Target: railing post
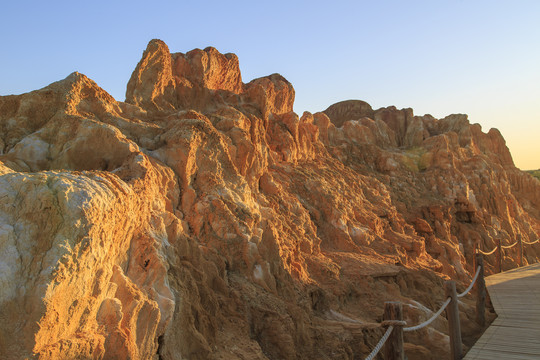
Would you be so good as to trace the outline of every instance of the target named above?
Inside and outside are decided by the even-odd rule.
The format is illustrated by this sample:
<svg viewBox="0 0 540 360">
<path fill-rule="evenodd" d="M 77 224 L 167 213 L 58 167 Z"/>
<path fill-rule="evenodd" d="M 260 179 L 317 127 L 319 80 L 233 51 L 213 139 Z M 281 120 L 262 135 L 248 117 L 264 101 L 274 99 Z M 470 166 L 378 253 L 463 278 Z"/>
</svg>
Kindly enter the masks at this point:
<svg viewBox="0 0 540 360">
<path fill-rule="evenodd" d="M 462 345 L 460 325 L 459 314 L 458 301 L 455 281 L 450 280 L 445 282 L 445 296 L 452 298 L 446 310 L 448 322 L 449 330 L 451 353 L 451 360 L 460 360 L 462 355 Z"/>
<path fill-rule="evenodd" d="M 502 271 L 502 251 L 501 238 L 498 238 L 497 241 L 497 253 L 496 257 L 497 267 L 498 272 L 501 273 Z"/>
<path fill-rule="evenodd" d="M 393 331 L 384 345 L 383 354 L 385 360 L 404 360 L 403 335 L 403 326 L 394 326 Z M 383 320 L 397 320 L 402 321 L 402 304 L 399 302 L 385 302 Z"/>
<path fill-rule="evenodd" d="M 518 258 L 519 256 L 518 264 L 521 268 L 523 265 L 523 250 L 522 235 L 520 234 L 518 234 L 518 240 L 517 238 L 518 244 Z"/>
<path fill-rule="evenodd" d="M 483 258 L 482 254 L 477 254 L 475 255 L 477 267 L 475 270 L 476 271 L 478 267 L 481 268 L 480 272 L 477 279 L 476 287 L 477 291 L 476 312 L 476 320 L 479 325 L 483 327 L 485 326 L 485 312 L 486 292 L 484 274 L 484 269 Z"/>
<path fill-rule="evenodd" d="M 478 243 L 476 242 L 474 243 L 473 258 L 473 269 L 477 270 L 476 269 L 477 264 L 476 260 L 476 256 L 478 253 Z"/>
</svg>

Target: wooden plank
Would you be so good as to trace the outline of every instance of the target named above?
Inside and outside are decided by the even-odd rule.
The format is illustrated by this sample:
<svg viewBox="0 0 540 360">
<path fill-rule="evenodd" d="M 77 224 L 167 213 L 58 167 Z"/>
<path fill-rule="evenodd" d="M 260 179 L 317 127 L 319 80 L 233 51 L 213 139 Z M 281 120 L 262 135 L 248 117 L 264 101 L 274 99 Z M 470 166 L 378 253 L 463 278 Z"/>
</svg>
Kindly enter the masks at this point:
<svg viewBox="0 0 540 360">
<path fill-rule="evenodd" d="M 464 359 L 469 360 L 487 360 L 498 359 L 519 360 L 540 359 L 540 263 L 489 276 L 485 279 L 489 294 L 498 317 L 466 355 Z"/>
</svg>

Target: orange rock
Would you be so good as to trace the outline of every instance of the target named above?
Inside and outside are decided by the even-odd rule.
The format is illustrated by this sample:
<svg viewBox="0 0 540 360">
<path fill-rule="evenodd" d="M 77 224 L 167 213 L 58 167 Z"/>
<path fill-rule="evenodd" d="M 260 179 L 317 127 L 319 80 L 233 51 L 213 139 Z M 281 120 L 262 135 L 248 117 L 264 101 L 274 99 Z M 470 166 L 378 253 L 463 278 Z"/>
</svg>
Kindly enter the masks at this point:
<svg viewBox="0 0 540 360">
<path fill-rule="evenodd" d="M 430 225 L 424 220 L 420 218 L 418 218 L 413 221 L 413 222 L 415 230 L 419 233 L 424 234 L 429 234 L 433 233 L 433 231 Z"/>
<path fill-rule="evenodd" d="M 176 108 L 178 103 L 175 90 L 175 82 L 173 76 L 171 55 L 167 46 L 162 40 L 152 40 L 148 45 L 141 60 L 134 71 L 128 83 L 126 94 L 126 102 L 136 105 L 149 110 L 172 110 Z"/>
<path fill-rule="evenodd" d="M 351 120 L 358 120 L 365 117 L 373 118 L 374 111 L 371 106 L 367 103 L 363 101 L 357 100 L 347 100 L 332 105 L 327 108 L 323 113 L 328 116 L 336 127 L 341 127 L 346 121 Z"/>
<path fill-rule="evenodd" d="M 465 115 L 452 115 L 440 120 L 391 107 L 374 110 L 365 102 L 352 100 L 334 104 L 323 112 L 299 116 L 293 112 L 294 87 L 278 73 L 243 84 L 237 57 L 212 48 L 172 54 L 161 40 L 151 40 L 127 85 L 126 102 L 118 102 L 86 76 L 76 73 L 46 87 L 23 95 L 0 97 L 0 333 L 0 359 L 41 358 L 160 359 L 296 359 L 333 358 L 350 359 L 368 354 L 383 333 L 371 325 L 379 320 L 385 300 L 405 301 L 407 321 L 419 322 L 430 316 L 443 299 L 442 280 L 451 276 L 464 286 L 471 280 L 473 248 L 491 249 L 498 237 L 509 244 L 520 235 L 526 242 L 535 239 L 540 231 L 540 183 L 514 166 L 501 134 L 494 129 L 484 134 L 478 124 L 471 125 Z M 417 358 L 448 357 L 444 323 L 436 322 L 428 330 L 407 337 L 407 349 Z M 506 253 L 504 267 L 514 266 L 518 254 L 513 249 Z M 526 261 L 537 260 L 538 254 L 525 248 Z M 472 311 L 474 303 L 464 297 L 463 312 Z M 468 319 L 463 326 L 478 331 Z M 486 258 L 488 272 L 495 263 Z"/>
</svg>

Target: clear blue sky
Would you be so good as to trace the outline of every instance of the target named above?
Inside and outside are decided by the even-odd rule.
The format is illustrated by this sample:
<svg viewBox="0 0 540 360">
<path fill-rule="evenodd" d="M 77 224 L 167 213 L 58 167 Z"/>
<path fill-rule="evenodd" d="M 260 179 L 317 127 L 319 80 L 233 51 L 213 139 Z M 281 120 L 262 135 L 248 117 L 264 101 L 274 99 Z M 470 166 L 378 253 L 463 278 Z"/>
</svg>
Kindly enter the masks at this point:
<svg viewBox="0 0 540 360">
<path fill-rule="evenodd" d="M 518 168 L 527 169 L 540 168 L 540 1 L 515 1 L 437 0 L 415 1 L 394 0 L 361 1 L 243 1 L 30 1 L 4 1 L 0 15 L 0 35 L 2 50 L 0 58 L 0 95 L 16 94 L 40 88 L 75 71 L 83 72 L 119 100 L 124 100 L 126 84 L 148 41 L 153 38 L 164 39 L 172 52 L 185 52 L 198 47 L 214 46 L 222 52 L 233 52 L 238 54 L 244 82 L 278 71 L 292 82 L 296 90 L 296 112 L 319 111 L 340 100 L 363 99 L 376 108 L 384 106 L 412 107 L 417 115 L 428 113 L 440 118 L 452 113 L 468 113 L 470 121 L 480 123 L 485 131 L 494 126 L 503 132 Z"/>
</svg>

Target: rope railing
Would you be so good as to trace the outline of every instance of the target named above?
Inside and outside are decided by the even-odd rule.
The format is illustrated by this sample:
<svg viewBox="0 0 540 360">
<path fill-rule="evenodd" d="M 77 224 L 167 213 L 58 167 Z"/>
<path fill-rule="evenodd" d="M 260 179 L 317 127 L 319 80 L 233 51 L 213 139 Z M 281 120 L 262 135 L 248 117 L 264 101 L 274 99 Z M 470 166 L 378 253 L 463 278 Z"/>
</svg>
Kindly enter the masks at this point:
<svg viewBox="0 0 540 360">
<path fill-rule="evenodd" d="M 463 297 L 468 294 L 473 287 L 479 275 L 482 268 L 480 267 L 478 267 L 478 268 L 475 275 L 472 280 L 470 285 L 469 286 L 466 290 L 459 294 L 457 294 L 458 299 L 459 298 Z"/>
<path fill-rule="evenodd" d="M 429 319 L 422 323 L 415 326 L 403 328 L 404 333 L 405 332 L 409 332 L 418 330 L 423 328 L 427 326 L 433 322 L 446 308 L 450 302 L 452 298 L 448 297 L 439 310 Z"/>
<path fill-rule="evenodd" d="M 428 326 L 438 318 L 447 307 L 451 304 L 453 299 L 455 298 L 454 310 L 455 316 L 459 316 L 457 309 L 457 298 L 460 298 L 468 294 L 473 287 L 482 272 L 483 267 L 483 263 L 479 262 L 477 270 L 469 286 L 464 292 L 457 294 L 455 290 L 455 284 L 452 280 L 453 290 L 453 294 L 448 294 L 446 299 L 439 309 L 427 320 L 417 325 L 408 327 L 402 327 L 408 324 L 399 318 L 397 319 L 384 320 L 381 324 L 383 326 L 388 326 L 388 327 L 385 333 L 371 352 L 364 360 L 373 360 L 375 357 L 383 347 L 393 331 L 397 327 L 400 331 L 400 335 L 404 332 L 410 332 L 418 330 Z M 399 316 L 401 316 L 401 309 L 399 312 Z M 459 341 L 461 345 L 461 339 Z"/>
<path fill-rule="evenodd" d="M 514 242 L 514 243 L 510 245 L 502 246 L 501 247 L 505 249 L 509 249 L 513 247 L 518 244 L 518 241 Z"/>
<path fill-rule="evenodd" d="M 532 242 L 527 242 L 522 240 L 522 243 L 528 245 L 532 245 L 539 242 L 540 240 L 540 239 L 538 239 Z"/>
<path fill-rule="evenodd" d="M 502 249 L 509 249 L 519 244 L 520 266 L 523 262 L 523 253 L 522 244 L 531 245 L 538 243 L 540 239 L 530 242 L 523 241 L 520 236 L 517 241 L 510 245 L 502 246 L 499 238 L 496 247 L 487 253 L 475 247 L 475 257 L 477 270 L 468 287 L 461 293 L 457 294 L 455 286 L 455 282 L 450 280 L 445 283 L 446 299 L 437 312 L 436 312 L 427 320 L 417 325 L 408 327 L 403 327 L 408 324 L 401 319 L 401 303 L 395 303 L 389 302 L 385 303 L 385 318 L 387 315 L 387 304 L 389 309 L 393 309 L 390 313 L 390 319 L 386 318 L 380 325 L 388 327 L 386 331 L 370 354 L 364 360 L 373 360 L 381 350 L 385 346 L 386 360 L 404 359 L 403 340 L 403 333 L 419 330 L 429 325 L 437 319 L 446 308 L 449 330 L 451 353 L 451 359 L 461 359 L 461 335 L 458 305 L 458 299 L 463 297 L 471 291 L 475 284 L 477 285 L 476 321 L 483 327 L 485 323 L 485 305 L 486 293 L 484 275 L 484 264 L 482 255 L 487 256 L 491 255 L 498 250 L 497 256 L 499 271 L 502 271 L 501 261 Z M 399 304 L 398 310 L 394 307 Z"/>
<path fill-rule="evenodd" d="M 497 244 L 494 249 L 488 252 L 484 252 L 475 246 L 475 252 L 483 255 L 487 256 L 491 255 L 496 252 L 496 261 L 495 268 L 497 272 L 502 272 L 502 267 L 503 249 L 510 249 L 517 245 L 518 245 L 518 266 L 523 266 L 523 259 L 524 253 L 523 248 L 523 244 L 528 245 L 533 245 L 539 242 L 540 239 L 531 242 L 523 241 L 521 235 L 518 234 L 518 239 L 513 243 L 509 245 L 501 245 L 501 239 L 499 238 L 496 240 Z"/>
<path fill-rule="evenodd" d="M 384 345 L 394 328 L 393 325 L 389 326 L 382 338 L 380 339 L 378 343 L 372 351 L 366 358 L 365 360 L 372 360 L 379 352 Z"/>
<path fill-rule="evenodd" d="M 497 250 L 497 245 L 494 249 L 488 252 L 485 252 L 479 249 L 477 249 L 478 252 L 486 256 L 488 256 L 492 254 Z"/>
<path fill-rule="evenodd" d="M 537 240 L 530 242 L 529 242 L 522 240 L 515 241 L 513 244 L 509 245 L 501 245 L 501 248 L 506 249 L 508 249 L 512 248 L 520 243 L 527 245 L 533 245 L 539 242 L 540 240 L 540 239 L 537 239 Z M 477 252 L 482 254 L 486 256 L 488 256 L 492 254 L 497 250 L 498 246 L 495 246 L 495 248 L 488 252 L 485 252 L 479 249 L 477 249 Z"/>
</svg>

